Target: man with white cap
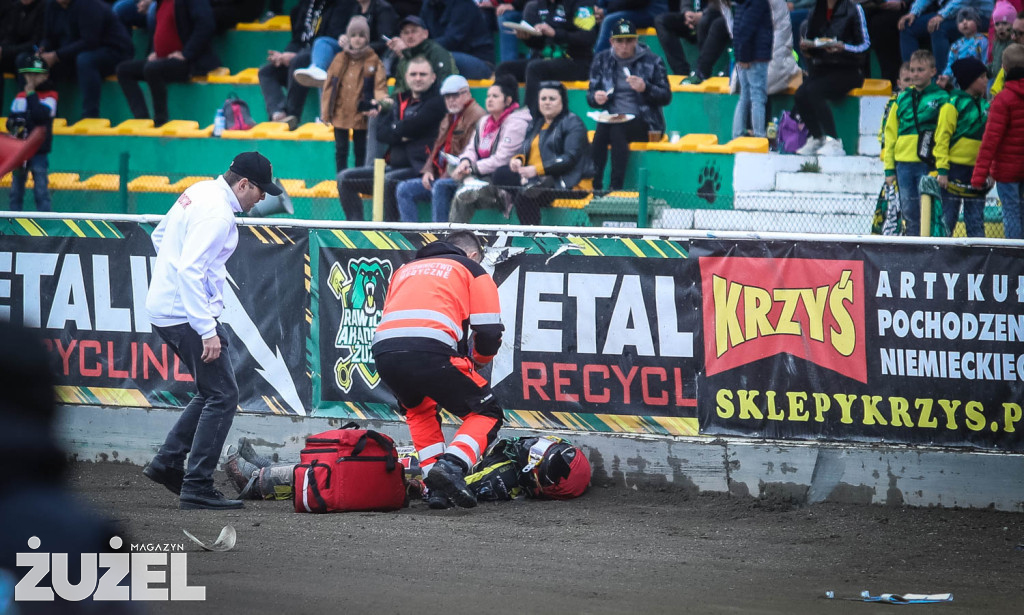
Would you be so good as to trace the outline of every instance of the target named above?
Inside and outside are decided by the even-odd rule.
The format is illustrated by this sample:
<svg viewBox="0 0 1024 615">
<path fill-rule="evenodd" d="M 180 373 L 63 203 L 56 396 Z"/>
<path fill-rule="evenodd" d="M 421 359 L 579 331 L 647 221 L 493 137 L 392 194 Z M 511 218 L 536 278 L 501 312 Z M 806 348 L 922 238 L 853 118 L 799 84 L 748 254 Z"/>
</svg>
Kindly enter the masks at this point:
<svg viewBox="0 0 1024 615">
<path fill-rule="evenodd" d="M 223 327 L 217 321 L 224 309 L 223 286 L 227 276 L 226 263 L 239 243 L 234 214 L 250 211 L 266 195 L 279 196 L 283 190 L 273 182 L 272 164 L 258 152 L 244 152 L 235 157 L 228 171 L 216 179 L 196 183 L 184 191 L 151 235 L 157 254 L 145 306 L 157 333 L 178 356 L 196 382 L 197 393 L 184 409 L 154 458 L 143 472 L 149 478 L 179 495 L 180 509 L 233 509 L 242 507 L 242 501 L 226 499 L 213 485 L 213 475 L 238 404 L 238 389 Z"/>
<path fill-rule="evenodd" d="M 450 164 L 447 157 L 459 155 L 473 138 L 476 124 L 486 111 L 474 100 L 467 79 L 460 75 L 451 75 L 444 80 L 440 89 L 448 113 L 441 122 L 429 157 L 421 170 L 421 176 L 403 181 L 396 187 L 396 196 L 401 222 L 417 222 L 419 217 L 417 203 L 430 200 L 433 204 L 432 220 L 436 222 L 446 222 L 448 218 L 448 209 L 457 184 L 450 182 L 434 185 L 436 179 L 448 177 L 457 165 Z"/>
</svg>

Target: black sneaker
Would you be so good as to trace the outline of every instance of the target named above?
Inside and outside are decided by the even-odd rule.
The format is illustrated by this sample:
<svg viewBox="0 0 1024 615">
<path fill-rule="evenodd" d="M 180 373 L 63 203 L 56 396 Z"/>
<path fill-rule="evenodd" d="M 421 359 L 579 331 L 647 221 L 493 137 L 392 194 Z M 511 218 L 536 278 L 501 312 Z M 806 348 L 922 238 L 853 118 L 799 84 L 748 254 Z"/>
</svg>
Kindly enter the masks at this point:
<svg viewBox="0 0 1024 615">
<path fill-rule="evenodd" d="M 452 508 L 454 505 L 450 498 L 442 492 L 438 491 L 429 491 L 426 497 L 426 500 L 430 509 L 441 510 Z"/>
<path fill-rule="evenodd" d="M 225 498 L 221 492 L 215 489 L 211 488 L 210 489 L 198 492 L 186 492 L 181 494 L 179 502 L 179 508 L 183 510 L 192 510 L 201 509 L 220 510 L 241 509 L 244 505 L 242 500 L 234 500 Z"/>
<path fill-rule="evenodd" d="M 168 468 L 162 465 L 151 462 L 143 470 L 143 474 L 148 478 L 155 482 L 164 486 L 176 495 L 180 495 L 184 477 L 184 471 L 179 469 L 172 468 Z"/>
<path fill-rule="evenodd" d="M 471 508 L 477 505 L 476 497 L 466 484 L 464 477 L 464 472 L 460 466 L 454 462 L 442 458 L 437 461 L 428 474 L 424 482 L 431 492 L 443 494 L 458 506 L 465 508 Z"/>
</svg>

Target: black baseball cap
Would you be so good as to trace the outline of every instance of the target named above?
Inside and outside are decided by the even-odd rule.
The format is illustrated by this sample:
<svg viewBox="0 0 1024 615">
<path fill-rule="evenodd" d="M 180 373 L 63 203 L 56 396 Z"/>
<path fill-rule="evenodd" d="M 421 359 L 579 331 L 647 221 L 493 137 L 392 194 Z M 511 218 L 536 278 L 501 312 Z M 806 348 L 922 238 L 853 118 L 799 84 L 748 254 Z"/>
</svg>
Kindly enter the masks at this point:
<svg viewBox="0 0 1024 615">
<path fill-rule="evenodd" d="M 272 166 L 269 160 L 258 152 L 244 152 L 236 156 L 230 166 L 230 171 L 248 179 L 269 195 L 278 196 L 282 194 L 282 189 L 273 182 Z"/>
<path fill-rule="evenodd" d="M 398 25 L 399 31 L 407 24 L 412 24 L 418 26 L 422 28 L 427 29 L 427 27 L 423 19 L 418 16 L 414 15 L 408 15 L 401 20 Z"/>
<path fill-rule="evenodd" d="M 625 19 L 621 19 L 614 25 L 613 32 L 610 38 L 614 39 L 627 38 L 637 38 L 638 34 L 634 24 L 630 21 Z"/>
</svg>

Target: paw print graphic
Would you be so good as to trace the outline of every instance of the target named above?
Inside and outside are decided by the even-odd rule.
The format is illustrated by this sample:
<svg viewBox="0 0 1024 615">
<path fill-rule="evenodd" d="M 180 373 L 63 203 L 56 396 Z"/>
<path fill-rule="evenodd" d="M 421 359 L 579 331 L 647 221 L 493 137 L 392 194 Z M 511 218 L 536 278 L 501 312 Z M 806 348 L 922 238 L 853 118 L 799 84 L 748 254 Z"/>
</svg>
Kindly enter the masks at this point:
<svg viewBox="0 0 1024 615">
<path fill-rule="evenodd" d="M 697 193 L 698 197 L 702 198 L 710 204 L 714 204 L 719 190 L 721 189 L 721 177 L 717 167 L 709 163 L 701 171 L 697 180 L 698 186 Z"/>
</svg>

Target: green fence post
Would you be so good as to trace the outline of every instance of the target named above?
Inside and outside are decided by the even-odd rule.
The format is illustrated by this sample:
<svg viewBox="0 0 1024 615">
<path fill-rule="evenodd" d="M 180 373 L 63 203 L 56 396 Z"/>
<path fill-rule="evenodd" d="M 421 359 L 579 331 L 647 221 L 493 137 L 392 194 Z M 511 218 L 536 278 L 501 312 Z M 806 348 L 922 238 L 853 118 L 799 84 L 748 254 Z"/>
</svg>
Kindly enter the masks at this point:
<svg viewBox="0 0 1024 615">
<path fill-rule="evenodd" d="M 639 201 L 637 225 L 639 229 L 648 227 L 648 171 L 645 167 L 638 170 L 638 179 Z"/>
<path fill-rule="evenodd" d="M 134 207 L 130 208 L 128 194 L 129 168 L 129 152 L 124 151 L 119 154 L 119 193 L 122 211 L 129 214 L 135 214 Z"/>
</svg>

